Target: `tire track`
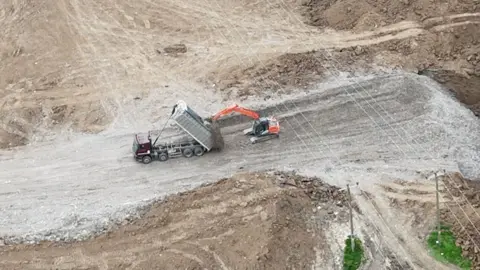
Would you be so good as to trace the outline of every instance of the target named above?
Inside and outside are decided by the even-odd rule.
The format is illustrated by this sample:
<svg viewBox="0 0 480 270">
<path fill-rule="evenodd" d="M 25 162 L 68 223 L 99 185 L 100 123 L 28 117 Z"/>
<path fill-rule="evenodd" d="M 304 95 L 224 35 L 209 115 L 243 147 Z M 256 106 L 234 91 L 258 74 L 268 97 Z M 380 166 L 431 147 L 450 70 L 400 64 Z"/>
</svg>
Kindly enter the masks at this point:
<svg viewBox="0 0 480 270">
<path fill-rule="evenodd" d="M 118 131 L 96 135 L 75 137 L 68 143 L 58 139 L 54 142 L 57 147 L 55 153 L 51 152 L 53 145 L 47 142 L 14 154 L 16 159 L 3 158 L 0 162 L 0 179 L 12 179 L 12 182 L 2 184 L 3 192 L 11 195 L 0 196 L 0 208 L 3 214 L 0 220 L 0 235 L 8 235 L 14 240 L 62 239 L 67 234 L 71 237 L 82 238 L 82 231 L 91 232 L 101 231 L 103 222 L 113 222 L 137 211 L 136 207 L 169 193 L 190 189 L 207 181 L 213 181 L 229 175 L 242 167 L 247 170 L 284 169 L 295 165 L 297 170 L 322 177 L 335 183 L 342 183 L 346 171 L 363 175 L 362 181 L 366 185 L 377 182 L 389 176 L 397 178 L 412 177 L 418 170 L 456 167 L 457 162 L 465 162 L 464 157 L 473 157 L 473 161 L 480 159 L 471 149 L 479 143 L 478 138 L 472 137 L 461 142 L 455 139 L 460 134 L 476 133 L 480 129 L 478 121 L 468 111 L 442 92 L 426 87 L 428 79 L 414 75 L 395 75 L 363 82 L 365 89 L 385 93 L 385 97 L 379 101 L 395 117 L 393 121 L 421 139 L 425 149 L 435 149 L 436 153 L 449 155 L 444 161 L 426 159 L 426 155 L 412 153 L 409 159 L 404 159 L 388 142 L 384 134 L 378 133 L 364 114 L 353 104 L 342 104 L 341 89 L 324 89 L 304 99 L 294 100 L 298 107 L 307 110 L 321 108 L 322 112 L 305 114 L 307 118 L 323 137 L 312 140 L 324 140 L 333 151 L 337 152 L 342 162 L 333 162 L 326 149 L 313 145 L 319 152 L 318 157 L 313 158 L 308 151 L 299 147 L 294 128 L 284 127 L 279 140 L 272 140 L 256 145 L 247 144 L 247 139 L 241 132 L 244 126 L 237 117 L 224 120 L 222 131 L 225 135 L 226 149 L 220 153 L 210 153 L 200 158 L 187 159 L 183 158 L 169 160 L 167 164 L 157 162 L 144 166 L 133 161 L 131 155 L 131 135 Z M 425 122 L 435 119 L 438 98 L 447 101 L 440 106 L 451 106 L 449 117 L 461 117 L 464 122 L 447 121 L 436 127 L 425 126 Z M 278 118 L 295 118 L 299 112 L 284 111 Z M 404 91 L 402 102 L 398 103 L 397 91 Z"/>
</svg>

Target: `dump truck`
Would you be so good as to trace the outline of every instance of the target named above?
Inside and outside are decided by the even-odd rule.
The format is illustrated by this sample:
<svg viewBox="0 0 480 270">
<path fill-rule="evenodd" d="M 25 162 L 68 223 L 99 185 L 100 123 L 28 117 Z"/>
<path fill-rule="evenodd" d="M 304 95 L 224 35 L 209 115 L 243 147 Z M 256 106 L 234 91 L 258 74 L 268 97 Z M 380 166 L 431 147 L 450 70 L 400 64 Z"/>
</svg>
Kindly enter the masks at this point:
<svg viewBox="0 0 480 270">
<path fill-rule="evenodd" d="M 167 161 L 169 158 L 181 156 L 188 158 L 195 156 L 201 156 L 205 153 L 214 150 L 221 150 L 223 147 L 223 139 L 219 130 L 216 126 L 208 124 L 181 99 L 174 106 L 171 115 L 169 119 L 173 119 L 175 123 L 186 135 L 179 139 L 174 140 L 170 142 L 157 142 L 163 130 L 161 130 L 157 137 L 153 132 L 135 134 L 132 150 L 135 159 L 145 164 L 149 164 L 152 160 Z"/>
</svg>

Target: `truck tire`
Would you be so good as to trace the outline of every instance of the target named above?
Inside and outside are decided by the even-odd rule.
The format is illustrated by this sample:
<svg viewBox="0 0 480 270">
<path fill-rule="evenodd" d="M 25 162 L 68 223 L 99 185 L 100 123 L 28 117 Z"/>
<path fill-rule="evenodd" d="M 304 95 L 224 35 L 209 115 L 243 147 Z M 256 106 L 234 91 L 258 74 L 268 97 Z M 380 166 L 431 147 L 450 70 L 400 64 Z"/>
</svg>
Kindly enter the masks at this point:
<svg viewBox="0 0 480 270">
<path fill-rule="evenodd" d="M 168 154 L 164 153 L 163 153 L 159 155 L 159 160 L 163 162 L 168 160 L 169 158 Z"/>
<path fill-rule="evenodd" d="M 194 153 L 191 148 L 185 148 L 182 152 L 183 156 L 187 158 L 189 158 L 193 156 L 194 154 Z"/>
<path fill-rule="evenodd" d="M 142 162 L 145 164 L 149 164 L 152 160 L 153 159 L 149 156 L 145 156 L 142 158 Z"/>
<path fill-rule="evenodd" d="M 203 147 L 199 146 L 196 146 L 194 149 L 194 154 L 197 156 L 202 156 L 204 154 L 204 150 Z"/>
</svg>

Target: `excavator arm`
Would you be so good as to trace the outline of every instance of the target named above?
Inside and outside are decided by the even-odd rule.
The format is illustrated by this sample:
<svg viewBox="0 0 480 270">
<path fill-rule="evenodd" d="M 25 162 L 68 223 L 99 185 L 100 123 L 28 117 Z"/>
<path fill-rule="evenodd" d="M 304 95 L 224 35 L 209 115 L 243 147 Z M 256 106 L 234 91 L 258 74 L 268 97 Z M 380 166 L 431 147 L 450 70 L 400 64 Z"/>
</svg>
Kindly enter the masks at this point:
<svg viewBox="0 0 480 270">
<path fill-rule="evenodd" d="M 228 107 L 220 111 L 213 116 L 212 119 L 213 120 L 215 121 L 224 116 L 234 112 L 237 112 L 241 114 L 252 118 L 256 120 L 258 120 L 260 117 L 258 113 L 252 110 L 241 107 L 236 104 L 233 105 Z"/>
<path fill-rule="evenodd" d="M 210 118 L 206 119 L 206 122 L 211 123 L 217 120 L 222 117 L 231 113 L 236 112 L 254 119 L 252 127 L 243 131 L 244 135 L 254 135 L 249 139 L 253 143 L 260 141 L 266 140 L 277 137 L 278 139 L 279 135 L 280 127 L 278 121 L 273 117 L 262 117 L 256 112 L 252 110 L 241 107 L 236 104 L 232 105 L 220 111 L 214 115 Z"/>
</svg>

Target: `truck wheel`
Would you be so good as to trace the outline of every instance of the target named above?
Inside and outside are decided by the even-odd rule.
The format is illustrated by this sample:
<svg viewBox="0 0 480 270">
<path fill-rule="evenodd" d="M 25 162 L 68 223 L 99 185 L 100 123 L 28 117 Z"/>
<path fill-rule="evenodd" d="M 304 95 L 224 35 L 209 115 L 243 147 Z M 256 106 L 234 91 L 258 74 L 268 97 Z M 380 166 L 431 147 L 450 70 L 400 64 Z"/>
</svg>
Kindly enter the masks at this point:
<svg viewBox="0 0 480 270">
<path fill-rule="evenodd" d="M 169 157 L 168 156 L 166 153 L 163 153 L 159 155 L 159 160 L 163 162 L 168 160 Z"/>
<path fill-rule="evenodd" d="M 153 159 L 149 156 L 145 156 L 142 158 L 142 162 L 145 164 L 149 164 L 152 160 Z"/>
<path fill-rule="evenodd" d="M 193 156 L 194 154 L 195 153 L 191 150 L 193 149 L 187 148 L 183 150 L 183 156 L 187 158 L 189 158 Z"/>
<path fill-rule="evenodd" d="M 202 156 L 204 153 L 204 149 L 202 147 L 198 146 L 194 148 L 194 154 L 197 156 Z"/>
</svg>

